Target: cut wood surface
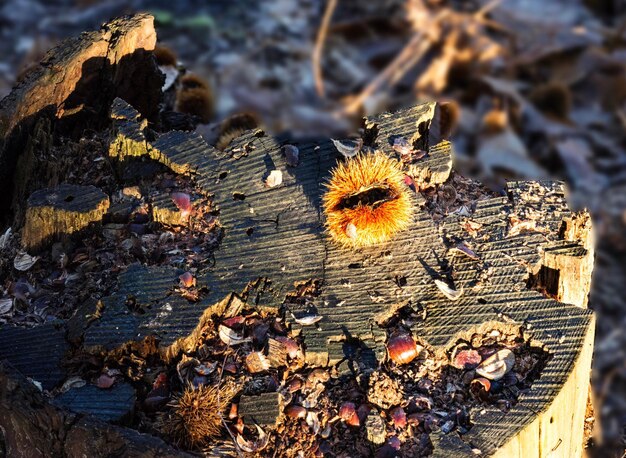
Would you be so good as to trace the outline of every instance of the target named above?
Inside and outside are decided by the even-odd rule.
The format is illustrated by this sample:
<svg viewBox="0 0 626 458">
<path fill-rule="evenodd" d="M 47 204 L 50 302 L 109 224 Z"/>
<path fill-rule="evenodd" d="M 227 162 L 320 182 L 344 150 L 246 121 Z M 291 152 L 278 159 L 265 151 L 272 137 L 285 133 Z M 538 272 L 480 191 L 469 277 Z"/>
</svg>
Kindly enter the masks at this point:
<svg viewBox="0 0 626 458">
<path fill-rule="evenodd" d="M 122 321 L 114 318 L 113 306 L 86 331 L 86 344 L 112 346 L 123 344 L 129 336 L 141 339 L 147 331 L 159 335 L 165 349 L 196 326 L 200 326 L 205 307 L 226 297 L 230 292 L 242 292 L 252 280 L 267 279 L 266 286 L 247 298 L 251 306 L 278 309 L 295 284 L 312 279 L 321 280 L 322 292 L 314 301 L 315 312 L 324 318 L 315 326 L 300 327 L 292 318 L 306 312 L 296 304 L 289 305 L 288 322 L 303 333 L 308 363 L 322 365 L 338 363 L 346 359 L 345 340 L 357 338 L 370 348 L 374 357 L 365 362 L 374 367 L 384 358 L 385 331 L 375 326 L 376 317 L 401 303 L 426 309 L 427 318 L 414 326 L 415 334 L 432 346 L 446 349 L 461 335 L 491 323 L 516 323 L 553 355 L 540 378 L 533 386 L 533 393 L 505 415 L 494 407 L 476 413 L 472 430 L 462 439 L 490 455 L 535 425 L 562 390 L 570 411 L 577 419 L 584 409 L 586 393 L 576 402 L 570 401 L 575 387 L 587 386 L 593 328 L 591 314 L 583 309 L 588 293 L 592 253 L 587 215 L 569 212 L 562 183 L 511 182 L 506 196 L 479 201 L 468 215 L 450 214 L 438 226 L 424 208 L 416 213 L 413 226 L 385 245 L 351 251 L 336 247 L 325 235 L 319 207 L 322 185 L 338 156 L 330 140 L 298 145 L 301 163 L 296 167 L 288 166 L 277 141 L 258 131 L 251 131 L 233 142 L 224 153 L 207 146 L 183 147 L 194 135 L 182 133 L 169 134 L 165 151 L 185 151 L 180 154 L 159 156 L 162 163 L 192 175 L 214 196 L 226 234 L 216 255 L 215 266 L 198 277 L 201 284 L 211 285 L 211 291 L 201 304 L 174 307 L 169 314 L 159 313 L 159 305 L 144 315 Z M 422 179 L 433 185 L 448 179 L 451 161 L 450 144 L 446 142 L 430 147 L 426 159 L 410 167 L 417 186 Z M 120 277 L 120 285 L 144 291 L 161 292 L 163 298 L 179 274 L 137 266 L 130 275 Z M 389 144 L 389 136 L 414 137 L 428 120 L 423 114 L 435 111 L 420 107 L 394 115 L 405 121 L 389 122 L 391 115 L 369 120 L 374 125 L 379 118 L 398 129 L 380 129 L 388 137 L 376 138 L 379 145 Z M 579 452 L 578 440 L 563 434 L 575 425 L 563 426 L 572 416 L 558 415 L 547 438 L 545 427 L 536 439 L 559 447 L 566 455 Z M 454 265 L 454 287 L 464 292 L 458 301 L 451 301 L 441 293 L 435 283 L 443 259 Z M 559 279 L 543 293 L 527 287 L 530 274 L 552 268 Z M 269 189 L 263 182 L 270 170 L 282 170 L 283 185 Z M 479 259 L 473 259 L 451 249 L 459 240 L 469 243 Z M 564 301 L 566 297 L 577 306 L 569 306 L 545 296 L 555 289 L 552 296 Z M 441 449 L 441 457 L 468 451 Z M 475 234 L 465 229 L 467 221 L 475 224 Z M 556 256 L 572 262 L 554 262 Z M 117 308 L 126 313 L 120 298 Z M 546 448 L 535 456 L 546 456 Z M 120 334 L 117 344 L 110 339 Z M 151 303 L 160 304 L 155 295 Z M 575 294 L 569 287 L 577 284 Z"/>
<path fill-rule="evenodd" d="M 242 396 L 239 403 L 239 415 L 243 418 L 244 422 L 251 424 L 268 425 L 276 425 L 282 416 L 282 399 L 280 393 L 264 393 L 256 396 Z"/>
</svg>

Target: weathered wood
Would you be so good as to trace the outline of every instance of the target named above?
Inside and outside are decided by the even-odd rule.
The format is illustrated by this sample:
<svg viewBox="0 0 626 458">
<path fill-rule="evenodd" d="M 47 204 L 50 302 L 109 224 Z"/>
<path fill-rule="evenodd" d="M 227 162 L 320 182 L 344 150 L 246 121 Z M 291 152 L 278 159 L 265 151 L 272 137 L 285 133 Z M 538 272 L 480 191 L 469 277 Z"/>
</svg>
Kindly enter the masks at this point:
<svg viewBox="0 0 626 458">
<path fill-rule="evenodd" d="M 134 388 L 129 383 L 116 383 L 113 387 L 106 389 L 102 389 L 92 385 L 86 385 L 76 388 L 72 388 L 58 396 L 54 399 L 53 403 L 58 406 L 63 407 L 77 413 L 87 414 L 106 422 L 120 422 L 125 418 L 130 417 L 134 409 L 136 400 L 136 396 Z"/>
<path fill-rule="evenodd" d="M 157 120 L 163 75 L 159 72 L 152 55 L 156 40 L 152 15 L 140 14 L 114 20 L 104 25 L 99 31 L 85 32 L 79 37 L 66 40 L 48 52 L 41 64 L 28 74 L 0 103 L 0 210 L 7 210 L 13 201 L 13 205 L 41 185 L 36 178 L 47 174 L 41 170 L 37 158 L 55 136 L 61 133 L 79 134 L 87 126 L 94 128 L 105 125 L 108 121 L 107 113 L 112 101 L 118 96 L 130 102 L 148 119 Z M 43 117 L 53 121 L 54 129 L 49 128 L 45 131 L 49 137 L 28 154 L 22 154 L 31 134 Z M 22 192 L 12 193 L 16 185 Z"/>
<path fill-rule="evenodd" d="M 101 31 L 85 35 L 48 58 L 49 66 L 41 69 L 0 105 L 2 133 L 29 128 L 28 119 L 50 106 L 54 118 L 67 118 L 88 109 L 100 114 L 116 99 L 110 112 L 114 130 L 108 155 L 121 160 L 143 155 L 193 179 L 205 194 L 212 194 L 225 236 L 215 255 L 215 264 L 197 273 L 198 285 L 209 289 L 200 302 L 190 302 L 175 291 L 181 270 L 170 267 L 149 267 L 133 264 L 120 274 L 116 292 L 100 301 L 95 319 L 76 321 L 83 327 L 83 346 L 90 350 L 115 349 L 130 341 L 156 337 L 165 356 L 190 348 L 213 313 L 250 307 L 284 313 L 292 332 L 300 332 L 305 344 L 307 362 L 312 365 L 345 364 L 338 369 L 345 374 L 346 359 L 361 358 L 354 368 L 375 368 L 385 357 L 386 331 L 376 323 L 388 310 L 406 306 L 428 312 L 412 326 L 413 335 L 442 354 L 462 336 L 500 326 L 513 326 L 552 354 L 541 375 L 507 414 L 490 405 L 472 413 L 473 427 L 463 436 L 438 435 L 434 456 L 466 456 L 475 449 L 486 455 L 503 453 L 522 457 L 522 442 L 538 444 L 536 457 L 579 450 L 563 433 L 578 426 L 585 404 L 580 398 L 588 377 L 594 317 L 584 306 L 593 256 L 587 218 L 569 212 L 560 183 L 510 183 L 508 195 L 475 202 L 463 213 L 452 213 L 436 223 L 426 209 L 427 199 L 417 192 L 412 197 L 415 209 L 413 225 L 385 244 L 350 251 L 334 245 L 326 233 L 320 200 L 332 167 L 342 158 L 329 139 L 293 143 L 299 150 L 299 165 L 285 159 L 278 140 L 257 129 L 234 139 L 223 152 L 208 146 L 197 133 L 182 132 L 148 135 L 145 121 L 157 105 L 129 91 L 139 82 L 125 56 L 154 45 L 150 18 L 139 16 L 110 24 Z M 418 191 L 445 183 L 451 175 L 452 160 L 451 145 L 429 131 L 437 107 L 432 103 L 365 120 L 364 144 L 395 156 L 394 141 L 402 136 L 421 152 L 402 167 Z M 259 396 L 242 396 L 238 410 L 245 420 L 274 426 L 283 412 L 279 393 L 265 393 Z M 49 89 L 52 95 L 33 107 L 20 106 L 21 97 L 39 93 L 42 75 L 66 89 Z M 288 301 L 301 282 L 316 282 L 320 289 L 305 301 Z M 97 71 L 104 71 L 107 85 L 104 98 L 89 99 Z M 462 296 L 454 302 L 437 288 L 434 279 L 451 281 Z M 383 433 L 374 429 L 380 421 L 373 410 L 368 418 L 368 432 L 375 443 L 384 440 Z M 91 62 L 80 75 L 69 76 L 54 66 Z M 302 326 L 296 318 L 313 311 L 323 318 L 314 326 Z M 467 257 L 449 248 L 462 241 L 471 246 L 475 256 Z M 69 414 L 45 405 L 43 415 L 64 421 Z M 268 187 L 266 177 L 276 170 L 282 174 L 282 184 Z M 120 435 L 123 444 L 134 443 L 121 432 L 103 426 L 103 434 Z M 172 208 L 167 198 L 156 201 L 157 219 L 159 206 Z M 95 431 L 86 426 L 84 435 L 93 439 Z M 80 342 L 79 332 L 72 330 L 72 341 Z M 9 441 L 15 442 L 15 429 L 11 429 Z M 566 414 L 556 416 L 556 409 L 567 409 Z M 55 453 L 65 445 L 53 443 Z M 349 351 L 357 343 L 361 351 Z M 572 293 L 572 285 L 583 287 Z"/>
<path fill-rule="evenodd" d="M 0 331 L 0 361 L 5 360 L 27 377 L 31 378 L 34 382 L 41 383 L 42 389 L 51 390 L 59 385 L 67 375 L 62 365 L 63 360 L 70 348 L 65 339 L 65 329 L 61 323 L 50 323 L 34 328 L 27 329 L 14 327 L 3 327 Z"/>
<path fill-rule="evenodd" d="M 283 408 L 281 395 L 275 392 L 273 393 L 265 393 L 254 396 L 241 396 L 238 407 L 239 416 L 248 424 L 268 425 L 273 426 L 278 423 L 282 415 Z"/>
<path fill-rule="evenodd" d="M 145 131 L 147 124 L 147 120 L 140 120 L 140 113 L 129 104 L 120 98 L 116 98 L 111 107 L 110 117 L 112 121 L 112 136 L 109 146 L 109 156 L 121 160 L 133 157 L 139 157 L 148 154 L 148 146 Z"/>
<path fill-rule="evenodd" d="M 24 120 L 37 114 L 48 107 L 53 107 L 55 117 L 60 118 L 74 114 L 84 109 L 107 110 L 116 95 L 128 101 L 146 116 L 155 116 L 158 105 L 161 85 L 155 86 L 155 82 L 162 83 L 162 78 L 156 81 L 149 70 L 153 68 L 151 54 L 156 42 L 156 34 L 153 23 L 153 17 L 147 14 L 139 14 L 114 20 L 103 25 L 99 31 L 85 32 L 80 37 L 68 39 L 49 51 L 39 66 L 27 75 L 0 104 L 0 133 L 3 137 Z"/>
<path fill-rule="evenodd" d="M 449 151 L 450 147 L 449 142 L 444 141 L 431 144 L 431 139 L 429 135 L 430 127 L 437 110 L 437 103 L 425 103 L 392 113 L 385 113 L 367 119 L 365 124 L 367 130 L 364 136 L 373 140 L 373 146 L 390 155 L 394 154 L 394 140 L 401 137 L 422 149 L 430 151 L 428 155 L 417 163 L 408 165 L 406 169 L 407 174 L 411 177 L 418 188 L 444 183 L 448 178 L 452 170 L 452 156 Z"/>
<path fill-rule="evenodd" d="M 416 211 L 413 226 L 383 245 L 348 251 L 332 244 L 323 231 L 323 219 L 319 209 L 322 184 L 339 155 L 329 140 L 298 144 L 301 162 L 295 168 L 287 164 L 277 141 L 258 131 L 250 131 L 232 142 L 223 154 L 195 140 L 191 149 L 180 146 L 194 137 L 181 133 L 171 134 L 164 143 L 174 154 L 153 157 L 176 170 L 194 177 L 207 193 L 213 193 L 225 234 L 213 267 L 199 274 L 198 278 L 213 286 L 208 304 L 245 289 L 252 281 L 268 279 L 256 294 L 248 296 L 248 306 L 280 306 L 297 282 L 315 279 L 322 280 L 321 294 L 309 302 L 323 318 L 316 326 L 301 327 L 291 318 L 304 312 L 302 306 L 286 303 L 288 323 L 303 334 L 308 364 L 334 364 L 345 358 L 344 345 L 357 338 L 368 350 L 371 368 L 384 358 L 385 331 L 374 325 L 374 321 L 390 308 L 406 305 L 427 309 L 427 318 L 414 325 L 414 335 L 444 352 L 460 335 L 504 322 L 525 329 L 525 333 L 553 354 L 530 393 L 521 395 L 520 402 L 505 414 L 489 406 L 472 415 L 473 428 L 461 440 L 489 456 L 517 441 L 518 434 L 528 434 L 554 403 L 568 397 L 568 414 L 553 418 L 555 432 L 567 428 L 565 422 L 584 414 L 585 400 L 571 401 L 574 386 L 587 386 L 590 349 L 586 346 L 594 327 L 591 313 L 579 307 L 565 305 L 566 299 L 582 307 L 586 300 L 593 252 L 588 216 L 568 211 L 562 183 L 511 182 L 508 196 L 477 201 L 467 214 L 450 214 L 437 224 L 422 206 L 426 201 L 415 196 Z M 392 139 L 402 135 L 419 144 L 421 138 L 428 139 L 428 116 L 435 111 L 428 105 L 394 115 L 385 115 L 367 123 L 371 142 L 391 154 Z M 449 177 L 451 160 L 450 143 L 427 146 L 429 154 L 405 168 L 418 188 L 441 184 Z M 460 299 L 453 302 L 442 294 L 434 283 L 443 262 L 453 266 L 454 287 L 464 291 Z M 532 290 L 529 278 L 543 267 L 558 270 L 560 280 L 554 294 Z M 191 307 L 186 311 L 175 308 L 161 323 L 178 323 L 175 329 L 201 327 L 201 307 Z M 283 184 L 269 189 L 263 180 L 272 169 L 283 172 Z M 465 456 L 468 452 L 467 446 L 449 450 L 444 444 L 435 456 Z M 462 240 L 477 254 L 477 260 L 449 249 Z M 105 312 L 99 325 L 106 334 L 112 329 Z M 467 220 L 476 225 L 475 234 L 465 229 Z M 581 286 L 575 294 L 570 291 L 573 284 Z M 563 450 L 578 450 L 569 443 Z M 535 439 L 548 442 L 542 435 Z M 545 448 L 538 456 L 547 456 Z"/>
<path fill-rule="evenodd" d="M 566 191 L 563 182 L 511 182 L 508 186 L 515 207 L 508 217 L 513 221 L 512 228 L 529 226 L 534 230 L 546 232 L 548 237 L 552 234 L 558 234 L 558 240 L 551 239 L 542 247 L 541 258 L 531 269 L 531 282 L 535 288 L 543 290 L 560 302 L 586 307 L 588 302 L 594 261 L 594 240 L 590 215 L 585 211 L 575 213 L 568 210 L 565 197 Z"/>
<path fill-rule="evenodd" d="M 109 146 L 109 156 L 123 162 L 120 166 L 124 166 L 123 161 L 129 158 L 147 157 L 161 163 L 177 173 L 194 175 L 198 173 L 202 177 L 202 171 L 198 169 L 204 165 L 206 156 L 215 154 L 215 150 L 207 144 L 199 134 L 195 132 L 173 131 L 160 135 L 152 142 L 147 141 L 145 132 L 147 125 L 146 120 L 140 118 L 139 112 L 122 99 L 117 98 L 112 105 L 110 116 L 113 124 L 112 135 Z"/>
<path fill-rule="evenodd" d="M 66 184 L 62 184 L 56 187 L 36 191 L 29 197 L 27 204 L 26 217 L 21 240 L 23 246 L 28 250 L 41 248 L 43 244 L 50 241 L 60 235 L 70 235 L 86 228 L 91 224 L 102 220 L 103 215 L 107 212 L 110 202 L 107 194 L 93 186 L 81 186 Z"/>
<path fill-rule="evenodd" d="M 52 458 L 62 456 L 74 457 L 83 456 L 97 457 L 122 456 L 141 458 L 172 457 L 186 457 L 191 456 L 168 445 L 158 438 L 126 428 L 110 425 L 92 417 L 72 413 L 52 405 L 45 400 L 43 394 L 32 384 L 27 381 L 16 369 L 0 361 L 0 428 L 6 456 L 30 458 Z"/>
</svg>

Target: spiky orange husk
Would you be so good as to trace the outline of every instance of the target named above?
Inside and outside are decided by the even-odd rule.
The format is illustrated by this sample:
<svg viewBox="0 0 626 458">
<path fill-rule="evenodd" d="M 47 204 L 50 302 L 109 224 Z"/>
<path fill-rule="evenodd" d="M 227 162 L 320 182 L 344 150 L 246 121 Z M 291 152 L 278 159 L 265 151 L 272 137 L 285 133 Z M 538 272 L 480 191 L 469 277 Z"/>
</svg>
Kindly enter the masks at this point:
<svg viewBox="0 0 626 458">
<path fill-rule="evenodd" d="M 230 404 L 237 391 L 233 384 L 227 384 L 221 387 L 203 385 L 197 388 L 189 386 L 171 403 L 172 410 L 162 415 L 159 419 L 158 427 L 161 431 L 178 445 L 188 448 L 193 448 L 205 446 L 220 435 L 222 430 L 222 414 Z"/>
<path fill-rule="evenodd" d="M 404 182 L 404 175 L 397 162 L 380 152 L 372 154 L 361 154 L 338 165 L 332 172 L 323 201 L 327 230 L 335 241 L 346 247 L 362 247 L 384 242 L 400 231 L 408 227 L 412 220 L 413 208 L 408 190 Z M 377 206 L 367 205 L 360 203 L 353 208 L 342 208 L 342 203 L 346 197 L 366 190 L 373 186 L 383 186 L 395 197 Z M 355 228 L 349 228 L 350 223 Z"/>
</svg>

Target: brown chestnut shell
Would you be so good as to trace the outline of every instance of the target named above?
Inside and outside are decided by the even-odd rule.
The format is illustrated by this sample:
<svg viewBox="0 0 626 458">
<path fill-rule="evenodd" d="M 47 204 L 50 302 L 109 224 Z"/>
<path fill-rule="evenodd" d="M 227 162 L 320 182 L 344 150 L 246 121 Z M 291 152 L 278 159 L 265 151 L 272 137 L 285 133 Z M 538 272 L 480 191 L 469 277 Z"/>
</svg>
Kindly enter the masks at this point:
<svg viewBox="0 0 626 458">
<path fill-rule="evenodd" d="M 395 363 L 400 365 L 407 364 L 414 360 L 419 354 L 422 349 L 416 342 L 410 334 L 402 332 L 391 335 L 387 343 L 387 350 L 389 358 Z"/>
</svg>

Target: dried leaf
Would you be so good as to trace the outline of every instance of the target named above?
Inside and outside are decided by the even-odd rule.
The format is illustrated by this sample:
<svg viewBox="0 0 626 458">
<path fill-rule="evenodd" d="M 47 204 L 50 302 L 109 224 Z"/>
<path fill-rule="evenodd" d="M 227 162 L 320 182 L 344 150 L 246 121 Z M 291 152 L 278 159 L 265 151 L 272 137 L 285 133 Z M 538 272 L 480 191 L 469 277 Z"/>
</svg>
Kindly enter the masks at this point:
<svg viewBox="0 0 626 458">
<path fill-rule="evenodd" d="M 19 251 L 14 260 L 14 268 L 19 271 L 27 271 L 36 263 L 39 258 L 38 256 L 30 256 L 27 252 L 23 251 Z"/>
<path fill-rule="evenodd" d="M 285 156 L 285 160 L 287 164 L 292 167 L 296 167 L 299 163 L 299 150 L 295 145 L 287 144 L 282 147 L 282 151 Z"/>
<path fill-rule="evenodd" d="M 300 348 L 297 342 L 289 337 L 278 336 L 274 339 L 284 345 L 288 355 L 291 359 L 295 359 L 300 354 Z"/>
<path fill-rule="evenodd" d="M 469 257 L 474 260 L 478 260 L 480 258 L 479 257 L 465 242 L 461 242 L 451 249 L 451 251 L 456 251 L 461 253 Z"/>
<path fill-rule="evenodd" d="M 15 301 L 11 298 L 4 298 L 0 299 L 0 315 L 2 315 L 6 314 L 10 312 L 13 306 L 13 301 Z"/>
<path fill-rule="evenodd" d="M 471 349 L 462 349 L 454 354 L 452 360 L 452 366 L 461 369 L 471 369 L 479 365 L 482 359 L 480 355 L 477 350 Z"/>
<path fill-rule="evenodd" d="M 313 314 L 305 315 L 299 318 L 297 318 L 292 312 L 291 314 L 293 318 L 296 322 L 297 323 L 303 326 L 310 326 L 315 324 L 320 321 L 323 317 L 323 315 Z"/>
<path fill-rule="evenodd" d="M 391 418 L 395 427 L 401 429 L 405 428 L 407 423 L 407 418 L 406 413 L 402 407 L 395 407 L 390 413 Z"/>
<path fill-rule="evenodd" d="M 534 220 L 522 220 L 512 214 L 509 218 L 510 227 L 508 232 L 508 236 L 515 236 L 527 232 L 543 232 L 543 229 L 537 227 L 536 224 L 537 222 Z"/>
<path fill-rule="evenodd" d="M 196 286 L 196 278 L 189 272 L 185 272 L 185 273 L 179 276 L 180 283 L 182 287 L 189 288 L 195 286 Z"/>
<path fill-rule="evenodd" d="M 184 219 L 190 215 L 192 211 L 191 199 L 189 194 L 181 192 L 175 192 L 170 195 L 172 199 L 180 211 L 181 213 L 181 218 Z"/>
<path fill-rule="evenodd" d="M 223 325 L 219 325 L 218 333 L 219 333 L 220 340 L 229 346 L 233 346 L 241 344 L 247 342 L 251 340 L 250 338 L 245 338 L 232 329 L 228 327 Z"/>
<path fill-rule="evenodd" d="M 282 184 L 283 180 L 283 176 L 282 171 L 278 170 L 272 170 L 269 174 L 265 181 L 267 187 L 271 188 L 276 187 Z"/>
<path fill-rule="evenodd" d="M 12 231 L 11 227 L 9 227 L 1 237 L 0 235 L 0 250 L 4 249 L 7 245 L 11 237 Z"/>
<path fill-rule="evenodd" d="M 96 386 L 99 388 L 103 389 L 107 389 L 111 387 L 115 382 L 115 378 L 111 377 L 106 374 L 102 374 L 98 378 L 96 382 Z"/>
<path fill-rule="evenodd" d="M 71 377 L 65 381 L 60 389 L 61 392 L 66 392 L 71 389 L 75 388 L 79 388 L 84 386 L 88 383 L 85 380 L 78 376 L 74 376 L 72 377 Z"/>
<path fill-rule="evenodd" d="M 459 216 L 466 217 L 470 216 L 470 211 L 466 205 L 462 205 L 462 206 L 452 212 L 451 214 L 454 214 Z"/>
<path fill-rule="evenodd" d="M 316 436 L 319 433 L 320 429 L 320 422 L 317 413 L 312 411 L 308 411 L 306 414 L 306 418 L 305 420 L 307 424 L 311 429 Z"/>
<path fill-rule="evenodd" d="M 183 354 L 180 361 L 177 363 L 176 367 L 178 375 L 182 383 L 186 384 L 192 380 L 195 375 L 195 371 L 192 370 L 197 366 L 200 365 L 200 361 L 196 358 L 190 357 Z"/>
<path fill-rule="evenodd" d="M 515 362 L 515 357 L 512 351 L 508 349 L 502 349 L 484 360 L 476 369 L 477 374 L 490 380 L 500 380 L 508 372 L 512 369 Z"/>
<path fill-rule="evenodd" d="M 452 289 L 447 283 L 440 280 L 435 279 L 434 281 L 436 285 L 443 294 L 449 299 L 455 301 L 459 299 L 463 294 L 463 287 L 459 290 Z"/>
<path fill-rule="evenodd" d="M 214 372 L 217 367 L 217 362 L 215 362 L 211 364 L 201 364 L 195 367 L 194 368 L 195 372 L 200 375 L 206 376 L 212 374 L 210 373 Z"/>
<path fill-rule="evenodd" d="M 412 145 L 408 141 L 405 137 L 395 137 L 392 147 L 394 150 L 402 156 L 408 155 L 412 153 L 413 149 Z"/>
<path fill-rule="evenodd" d="M 355 141 L 353 140 L 339 140 L 331 139 L 337 151 L 341 153 L 345 158 L 350 158 L 356 156 L 360 151 L 363 145 L 363 140 L 359 139 Z"/>
<path fill-rule="evenodd" d="M 264 449 L 267 445 L 269 441 L 269 437 L 263 430 L 259 425 L 255 425 L 259 434 L 259 438 L 255 441 L 248 441 L 240 434 L 237 435 L 236 440 L 237 446 L 243 451 L 249 453 L 255 453 L 260 451 Z"/>
<path fill-rule="evenodd" d="M 469 220 L 464 220 L 461 224 L 462 228 L 469 233 L 472 237 L 476 237 L 478 235 L 478 231 L 484 226 L 480 223 Z"/>
</svg>

